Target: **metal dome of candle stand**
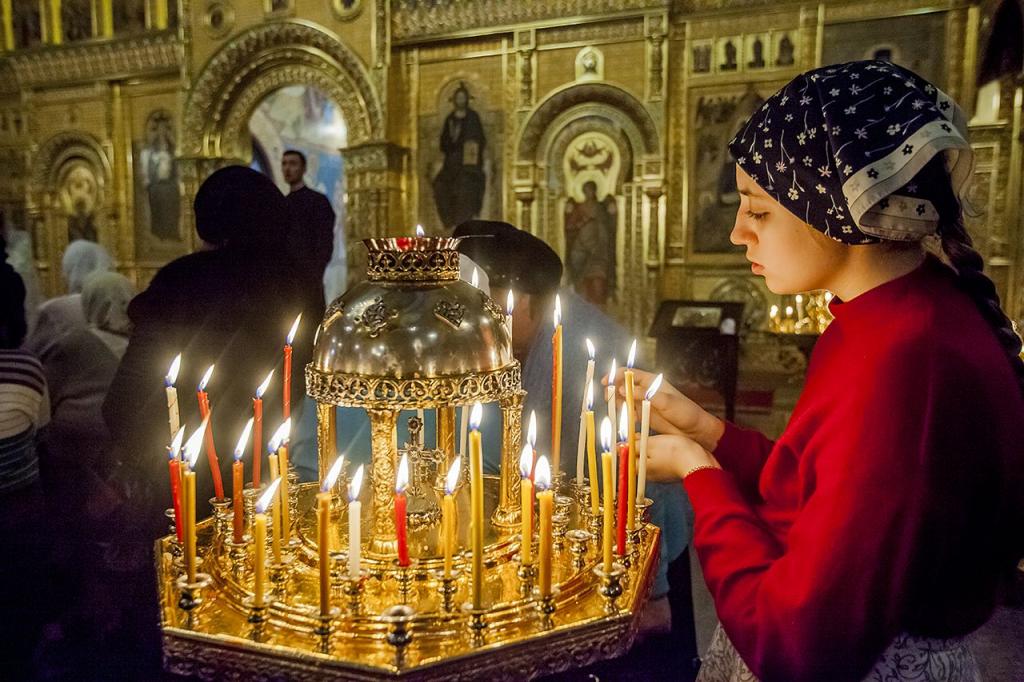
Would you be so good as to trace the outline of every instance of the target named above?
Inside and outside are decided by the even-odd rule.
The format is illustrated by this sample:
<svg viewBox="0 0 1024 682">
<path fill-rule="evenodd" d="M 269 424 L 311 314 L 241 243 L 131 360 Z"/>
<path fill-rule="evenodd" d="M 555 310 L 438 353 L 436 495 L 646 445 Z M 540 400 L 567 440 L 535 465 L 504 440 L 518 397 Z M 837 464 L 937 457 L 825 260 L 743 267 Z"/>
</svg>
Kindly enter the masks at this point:
<svg viewBox="0 0 1024 682">
<path fill-rule="evenodd" d="M 518 469 L 523 397 L 519 365 L 513 357 L 507 315 L 483 292 L 460 279 L 456 239 L 419 237 L 368 240 L 368 277 L 330 305 L 314 340 L 314 358 L 306 370 L 307 390 L 317 403 L 320 478 L 335 461 L 336 406 L 364 408 L 372 424 L 369 480 L 360 497 L 369 507 L 362 519 L 363 571 L 355 576 L 346 571 L 348 471 L 335 486 L 331 508 L 331 612 L 324 615 L 319 605 L 316 483 L 290 486 L 294 538 L 281 563 L 269 566 L 271 597 L 266 607 L 254 608 L 251 533 L 237 546 L 231 540 L 229 510 L 223 505 L 197 529 L 202 583 L 181 581 L 181 550 L 173 533 L 156 543 L 166 669 L 209 679 L 269 675 L 295 679 L 446 679 L 488 676 L 521 680 L 622 654 L 631 644 L 657 567 L 659 535 L 639 504 L 642 521 L 631 534 L 627 552 L 610 574 L 601 571 L 600 519 L 591 516 L 586 488 L 555 498 L 553 570 L 556 593 L 541 600 L 534 589 L 536 570 L 520 564 L 520 481 Z M 444 575 L 436 500 L 445 493 L 443 478 L 455 455 L 455 408 L 479 402 L 499 404 L 503 416 L 500 476 L 484 477 L 485 541 L 480 609 L 463 608 L 473 586 L 470 551 L 456 554 L 452 574 Z M 410 567 L 397 565 L 394 507 L 396 463 L 402 454 L 410 457 L 409 534 Z M 393 435 L 400 410 L 437 410 L 437 444 L 427 449 L 413 419 L 410 440 L 400 449 Z M 468 548 L 470 508 L 467 457 L 456 495 L 458 547 Z M 246 526 L 251 529 L 254 492 L 249 493 Z"/>
</svg>

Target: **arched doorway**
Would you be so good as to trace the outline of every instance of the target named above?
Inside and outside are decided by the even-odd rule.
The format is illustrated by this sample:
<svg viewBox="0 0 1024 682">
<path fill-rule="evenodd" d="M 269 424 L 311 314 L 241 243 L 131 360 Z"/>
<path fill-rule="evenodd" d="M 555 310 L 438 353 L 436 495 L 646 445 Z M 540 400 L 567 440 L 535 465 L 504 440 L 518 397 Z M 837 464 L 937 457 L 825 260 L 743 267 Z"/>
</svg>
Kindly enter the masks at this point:
<svg viewBox="0 0 1024 682">
<path fill-rule="evenodd" d="M 252 158 L 250 165 L 273 179 L 284 194 L 290 193 L 281 171 L 282 154 L 287 151 L 299 151 L 306 157 L 305 185 L 327 197 L 335 213 L 333 254 L 325 280 L 325 295 L 329 301 L 341 293 L 347 278 L 344 223 L 345 205 L 345 176 L 340 150 L 347 147 L 348 129 L 341 109 L 326 93 L 313 85 L 294 85 L 281 88 L 269 94 L 257 105 L 250 118 L 248 126 L 252 141 Z"/>
</svg>

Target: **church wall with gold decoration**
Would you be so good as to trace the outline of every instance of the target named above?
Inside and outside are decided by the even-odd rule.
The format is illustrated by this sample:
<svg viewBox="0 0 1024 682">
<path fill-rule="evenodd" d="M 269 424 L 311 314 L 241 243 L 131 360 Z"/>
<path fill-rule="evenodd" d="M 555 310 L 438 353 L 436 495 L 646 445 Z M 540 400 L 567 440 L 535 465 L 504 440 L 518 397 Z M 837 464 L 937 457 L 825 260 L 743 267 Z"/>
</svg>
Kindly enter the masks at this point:
<svg viewBox="0 0 1024 682">
<path fill-rule="evenodd" d="M 143 286 L 161 265 L 197 246 L 189 201 L 204 178 L 220 165 L 251 162 L 250 116 L 267 95 L 289 85 L 312 85 L 334 102 L 345 121 L 345 225 L 350 247 L 350 273 L 360 273 L 358 238 L 411 231 L 417 222 L 435 234 L 475 211 L 483 218 L 508 220 L 541 236 L 569 261 L 576 235 L 593 223 L 612 226 L 614 262 L 605 292 L 608 308 L 638 333 L 644 333 L 661 298 L 745 299 L 751 324 L 760 326 L 774 297 L 748 271 L 743 256 L 726 241 L 737 204 L 724 144 L 757 103 L 800 71 L 819 64 L 882 55 L 907 65 L 933 80 L 973 114 L 978 94 L 975 74 L 996 5 L 918 0 L 807 3 L 754 0 L 553 0 L 549 2 L 368 0 L 145 0 L 126 3 L 0 0 L 4 25 L 0 71 L 0 202 L 7 220 L 31 233 L 45 290 L 60 292 L 59 260 L 70 234 L 93 235 L 115 255 L 119 268 Z M 971 124 L 978 160 L 974 202 L 983 211 L 970 225 L 1012 315 L 1022 317 L 1021 142 L 1021 81 L 1008 76 L 984 90 L 985 108 Z M 439 146 L 447 126 L 465 138 L 449 168 Z M 475 113 L 470 124 L 448 121 L 460 98 Z"/>
</svg>

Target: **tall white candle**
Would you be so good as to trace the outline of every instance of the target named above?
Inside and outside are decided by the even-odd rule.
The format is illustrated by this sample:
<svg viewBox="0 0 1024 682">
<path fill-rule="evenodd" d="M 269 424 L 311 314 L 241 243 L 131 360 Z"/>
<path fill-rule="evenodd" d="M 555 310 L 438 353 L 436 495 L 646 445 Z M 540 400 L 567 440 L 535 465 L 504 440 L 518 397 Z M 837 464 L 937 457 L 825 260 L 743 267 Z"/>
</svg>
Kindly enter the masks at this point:
<svg viewBox="0 0 1024 682">
<path fill-rule="evenodd" d="M 581 484 L 584 477 L 584 461 L 586 440 L 585 417 L 587 409 L 587 392 L 592 382 L 594 373 L 595 361 L 595 349 L 590 339 L 586 337 L 585 341 L 589 356 L 586 373 L 586 378 L 581 403 L 576 469 L 576 475 L 577 483 Z"/>
<path fill-rule="evenodd" d="M 360 572 L 361 558 L 361 503 L 358 498 L 364 474 L 364 465 L 360 465 L 356 471 L 349 486 L 349 503 L 348 507 L 349 529 L 348 571 L 351 578 L 358 578 Z"/>
<path fill-rule="evenodd" d="M 169 427 L 172 440 L 180 428 L 180 422 L 177 393 L 175 385 L 181 362 L 181 354 L 179 353 L 172 362 L 165 378 L 165 388 L 168 411 Z"/>
<path fill-rule="evenodd" d="M 508 336 L 511 343 L 513 328 L 514 296 L 511 288 L 508 292 L 506 302 L 506 323 Z"/>
<path fill-rule="evenodd" d="M 658 390 L 663 380 L 663 375 L 659 374 L 655 378 L 648 389 L 642 402 L 642 412 L 639 457 L 638 456 L 637 487 L 636 503 L 640 503 L 645 499 L 646 481 L 646 458 L 650 426 L 650 418 L 651 400 Z"/>
</svg>

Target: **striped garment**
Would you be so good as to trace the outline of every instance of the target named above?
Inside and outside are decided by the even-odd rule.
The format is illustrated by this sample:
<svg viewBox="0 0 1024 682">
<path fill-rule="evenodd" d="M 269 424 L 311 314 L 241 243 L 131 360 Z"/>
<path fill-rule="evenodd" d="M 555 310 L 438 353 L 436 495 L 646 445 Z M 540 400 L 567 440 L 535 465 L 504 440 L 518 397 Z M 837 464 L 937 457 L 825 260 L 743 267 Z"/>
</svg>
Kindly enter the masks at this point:
<svg viewBox="0 0 1024 682">
<path fill-rule="evenodd" d="M 48 422 L 50 409 L 45 379 L 40 362 L 29 352 L 18 349 L 10 350 L 0 349 L 0 495 L 29 485 L 37 480 L 39 474 L 38 461 L 35 449 L 35 432 Z"/>
</svg>

